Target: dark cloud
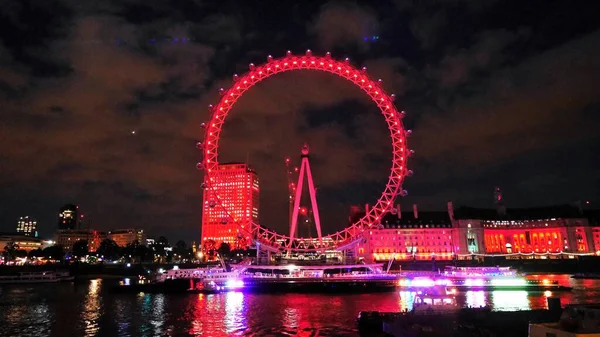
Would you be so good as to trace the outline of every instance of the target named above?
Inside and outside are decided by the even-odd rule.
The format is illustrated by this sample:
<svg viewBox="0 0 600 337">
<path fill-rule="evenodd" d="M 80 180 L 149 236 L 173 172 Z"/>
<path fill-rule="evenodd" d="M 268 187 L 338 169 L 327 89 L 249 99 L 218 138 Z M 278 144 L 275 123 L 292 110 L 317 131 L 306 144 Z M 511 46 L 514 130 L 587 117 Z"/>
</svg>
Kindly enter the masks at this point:
<svg viewBox="0 0 600 337">
<path fill-rule="evenodd" d="M 372 10 L 365 7 L 361 7 L 353 3 L 345 2 L 329 2 L 322 7 L 314 22 L 308 29 L 316 34 L 322 48 L 329 49 L 337 46 L 352 45 L 358 45 L 365 49 L 369 44 L 363 43 L 365 38 L 369 39 L 373 36 L 378 34 L 377 17 Z"/>
<path fill-rule="evenodd" d="M 542 19 L 529 20 L 512 5 L 497 1 L 479 5 L 471 1 L 386 2 L 370 7 L 357 3 L 333 2 L 295 6 L 280 2 L 276 7 L 242 5 L 233 0 L 217 5 L 197 0 L 184 6 L 162 1 L 105 1 L 98 3 L 56 0 L 42 6 L 29 0 L 0 8 L 0 141 L 0 219 L 8 230 L 18 216 L 36 213 L 47 236 L 54 230 L 54 213 L 61 203 L 78 202 L 100 228 L 141 226 L 155 233 L 198 239 L 199 234 L 202 175 L 194 167 L 200 156 L 193 145 L 204 136 L 198 124 L 210 118 L 206 106 L 219 100 L 217 88 L 232 85 L 231 74 L 245 72 L 248 62 L 263 63 L 268 55 L 282 55 L 287 48 L 313 47 L 318 54 L 330 50 L 350 56 L 357 66 L 367 65 L 370 76 L 383 79 L 385 90 L 398 94 L 397 106 L 408 111 L 405 123 L 416 131 L 409 145 L 418 152 L 409 165 L 417 174 L 405 183 L 411 195 L 405 203 L 418 202 L 429 208 L 442 208 L 448 198 L 482 207 L 490 204 L 481 198 L 499 183 L 516 206 L 564 201 L 598 192 L 586 187 L 600 178 L 590 159 L 599 141 L 593 126 L 598 124 L 599 26 L 589 19 L 564 21 L 561 35 Z M 350 204 L 373 203 L 385 184 L 391 158 L 388 132 L 379 111 L 357 87 L 331 75 L 306 71 L 281 74 L 260 83 L 242 97 L 230 113 L 222 135 L 220 161 L 249 161 L 261 175 L 261 221 L 284 232 L 287 213 L 285 157 L 297 158 L 300 146 L 307 141 L 312 149 L 312 163 L 326 231 L 337 230 L 344 224 Z M 510 23 L 500 24 L 494 13 L 515 13 Z M 364 37 L 379 35 L 378 41 L 364 41 Z M 547 192 L 535 197 L 536 188 Z M 33 14 L 43 14 L 37 23 Z M 584 172 L 585 179 L 572 172 Z"/>
</svg>

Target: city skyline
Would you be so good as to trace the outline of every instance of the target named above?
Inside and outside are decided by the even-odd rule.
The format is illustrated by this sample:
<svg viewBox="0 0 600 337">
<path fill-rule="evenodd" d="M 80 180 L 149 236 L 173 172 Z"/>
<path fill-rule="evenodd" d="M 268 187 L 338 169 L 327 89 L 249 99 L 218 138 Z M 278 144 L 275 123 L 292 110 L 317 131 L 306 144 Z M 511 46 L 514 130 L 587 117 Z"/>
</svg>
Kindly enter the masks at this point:
<svg viewBox="0 0 600 337">
<path fill-rule="evenodd" d="M 329 50 L 336 59 L 350 58 L 353 66 L 366 66 L 371 78 L 382 78 L 386 91 L 397 94 L 396 107 L 407 111 L 406 127 L 414 130 L 408 145 L 417 152 L 408 165 L 416 174 L 404 182 L 410 196 L 398 201 L 404 205 L 419 204 L 422 209 L 443 209 L 446 201 L 479 207 L 492 206 L 491 189 L 500 185 L 508 207 L 570 203 L 576 200 L 598 202 L 599 173 L 593 159 L 599 140 L 593 127 L 598 124 L 600 27 L 591 14 L 598 5 L 536 4 L 517 7 L 500 1 L 481 7 L 464 3 L 434 7 L 397 2 L 346 5 L 334 2 L 299 9 L 288 3 L 266 9 L 260 16 L 243 5 L 206 6 L 197 12 L 151 4 L 138 4 L 148 10 L 130 15 L 131 5 L 116 3 L 109 9 L 57 0 L 54 17 L 36 22 L 33 8 L 14 17 L 4 8 L 0 12 L 5 19 L 0 34 L 0 98 L 7 136 L 0 146 L 4 164 L 0 170 L 0 226 L 7 231 L 23 213 L 39 219 L 41 237 L 55 232 L 56 210 L 67 202 L 80 204 L 97 229 L 138 227 L 171 237 L 200 237 L 202 174 L 193 168 L 200 155 L 194 145 L 203 137 L 199 124 L 208 120 L 208 105 L 218 102 L 218 88 L 231 86 L 233 73 L 245 74 L 249 63 L 264 64 L 268 55 L 283 56 L 288 49 L 299 55 L 309 48 L 322 55 Z M 283 159 L 292 156 L 305 141 L 312 147 L 314 176 L 325 233 L 342 229 L 351 204 L 373 204 L 383 188 L 389 169 L 390 153 L 384 121 L 364 95 L 337 78 L 321 74 L 297 73 L 279 75 L 253 89 L 241 100 L 224 127 L 221 162 L 248 160 L 261 176 L 261 223 L 285 234 L 288 216 L 286 179 Z M 166 30 L 155 20 L 162 13 L 178 13 L 187 24 L 166 20 Z M 298 20 L 288 20 L 279 14 L 294 11 Z M 498 13 L 510 13 L 511 21 L 499 20 Z M 34 37 L 24 34 L 29 29 L 37 32 Z"/>
</svg>

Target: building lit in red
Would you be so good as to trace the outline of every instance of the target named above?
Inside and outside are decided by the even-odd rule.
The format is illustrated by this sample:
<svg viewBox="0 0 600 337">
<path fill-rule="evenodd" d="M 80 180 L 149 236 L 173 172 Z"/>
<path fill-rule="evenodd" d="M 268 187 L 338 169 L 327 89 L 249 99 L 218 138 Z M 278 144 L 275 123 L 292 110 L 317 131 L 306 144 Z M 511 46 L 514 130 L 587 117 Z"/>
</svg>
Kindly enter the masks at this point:
<svg viewBox="0 0 600 337">
<path fill-rule="evenodd" d="M 479 209 L 467 207 L 461 207 L 454 210 L 450 202 L 448 212 L 418 212 L 415 205 L 413 212 L 400 212 L 395 210 L 384 217 L 380 225 L 367 231 L 358 247 L 358 255 L 369 261 L 404 260 L 438 260 L 463 259 L 500 254 L 509 256 L 514 255 L 524 258 L 550 258 L 560 256 L 572 257 L 583 254 L 598 254 L 600 250 L 600 228 L 594 221 L 590 221 L 579 208 L 570 205 L 522 209 Z"/>
<path fill-rule="evenodd" d="M 107 234 L 103 231 L 99 231 L 88 229 L 83 230 L 75 229 L 63 229 L 57 231 L 55 238 L 56 244 L 62 246 L 65 252 L 71 252 L 74 245 L 77 241 L 84 240 L 88 242 L 88 252 L 95 252 L 98 248 L 100 244 L 103 240 L 107 238 Z"/>
<path fill-rule="evenodd" d="M 219 164 L 218 171 L 213 177 L 212 188 L 205 188 L 203 196 L 202 235 L 201 241 L 204 249 L 209 242 L 217 247 L 223 242 L 230 244 L 235 249 L 240 244 L 238 223 L 254 221 L 258 222 L 259 200 L 259 183 L 257 173 L 244 163 Z M 220 197 L 217 201 L 215 194 Z"/>
<path fill-rule="evenodd" d="M 415 206 L 412 212 L 399 212 L 395 210 L 384 217 L 380 225 L 366 232 L 363 241 L 358 248 L 358 255 L 370 261 L 383 261 L 392 259 L 401 260 L 452 260 L 456 239 L 451 222 L 445 212 L 418 212 Z"/>
</svg>

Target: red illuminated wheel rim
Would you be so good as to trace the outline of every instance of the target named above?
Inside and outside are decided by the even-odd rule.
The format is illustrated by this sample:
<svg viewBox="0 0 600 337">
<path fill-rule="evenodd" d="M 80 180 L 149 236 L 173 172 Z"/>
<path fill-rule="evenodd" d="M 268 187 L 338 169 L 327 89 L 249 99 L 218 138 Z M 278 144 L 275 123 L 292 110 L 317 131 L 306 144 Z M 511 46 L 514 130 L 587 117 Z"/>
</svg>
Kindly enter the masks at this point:
<svg viewBox="0 0 600 337">
<path fill-rule="evenodd" d="M 211 108 L 212 115 L 210 121 L 205 126 L 205 139 L 201 147 L 203 151 L 203 160 L 199 165 L 205 172 L 204 188 L 210 189 L 215 199 L 216 207 L 223 207 L 230 220 L 237 223 L 241 234 L 255 241 L 263 249 L 279 252 L 288 249 L 300 252 L 319 251 L 325 249 L 341 249 L 355 243 L 366 229 L 378 224 L 383 216 L 392 208 L 396 197 L 406 192 L 401 189 L 403 181 L 408 172 L 406 166 L 409 153 L 405 139 L 410 132 L 404 129 L 402 121 L 404 113 L 398 111 L 394 105 L 394 95 L 388 95 L 382 87 L 380 81 L 374 81 L 366 73 L 365 69 L 358 69 L 351 65 L 348 60 L 340 61 L 331 58 L 329 53 L 325 56 L 313 56 L 309 50 L 306 55 L 300 56 L 292 55 L 289 51 L 285 57 L 274 59 L 270 56 L 267 63 L 257 66 L 251 64 L 249 72 L 241 76 L 234 75 L 235 84 L 227 90 L 221 89 L 222 97 L 217 105 Z M 304 238 L 291 238 L 263 227 L 252 221 L 247 222 L 236 219 L 220 202 L 220 197 L 211 184 L 216 179 L 213 174 L 217 171 L 218 161 L 219 137 L 228 114 L 239 98 L 255 84 L 275 74 L 297 70 L 314 70 L 332 73 L 353 83 L 365 92 L 376 104 L 385 118 L 390 134 L 392 146 L 392 164 L 388 181 L 381 195 L 373 207 L 360 219 L 345 229 L 323 237 L 323 246 L 313 245 L 316 240 Z M 210 202 L 204 199 L 204 203 Z"/>
</svg>

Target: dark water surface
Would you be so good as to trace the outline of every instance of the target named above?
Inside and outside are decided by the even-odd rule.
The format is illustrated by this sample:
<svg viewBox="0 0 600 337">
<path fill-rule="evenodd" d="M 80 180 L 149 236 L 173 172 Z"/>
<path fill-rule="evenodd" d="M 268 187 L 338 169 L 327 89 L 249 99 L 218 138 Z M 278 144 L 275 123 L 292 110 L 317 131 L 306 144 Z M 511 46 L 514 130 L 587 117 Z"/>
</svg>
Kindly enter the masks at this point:
<svg viewBox="0 0 600 337">
<path fill-rule="evenodd" d="M 354 319 L 361 310 L 399 311 L 412 308 L 412 295 L 408 292 L 399 292 L 368 294 L 252 294 L 237 292 L 210 295 L 194 294 L 117 294 L 106 291 L 108 281 L 92 280 L 86 283 L 70 284 L 0 286 L 0 336 L 216 336 L 358 336 Z M 518 291 L 484 292 L 479 291 L 459 294 L 457 299 L 461 305 L 478 306 L 488 305 L 497 310 L 514 310 L 546 307 L 546 297 L 550 293 Z M 574 287 L 574 291 L 552 294 L 561 297 L 562 304 L 600 302 L 600 280 L 574 280 L 565 275 L 545 275 L 538 278 L 549 278 Z"/>
</svg>

